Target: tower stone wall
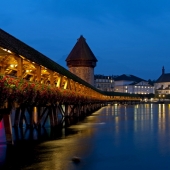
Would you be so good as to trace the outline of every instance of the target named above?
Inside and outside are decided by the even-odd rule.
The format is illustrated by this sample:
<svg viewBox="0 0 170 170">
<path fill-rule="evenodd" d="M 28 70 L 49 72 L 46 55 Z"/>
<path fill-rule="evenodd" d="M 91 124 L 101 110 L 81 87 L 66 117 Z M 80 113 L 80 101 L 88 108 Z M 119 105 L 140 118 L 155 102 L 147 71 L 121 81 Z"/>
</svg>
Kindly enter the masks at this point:
<svg viewBox="0 0 170 170">
<path fill-rule="evenodd" d="M 69 70 L 71 72 L 79 77 L 90 84 L 94 86 L 94 68 L 90 67 L 70 67 Z"/>
</svg>

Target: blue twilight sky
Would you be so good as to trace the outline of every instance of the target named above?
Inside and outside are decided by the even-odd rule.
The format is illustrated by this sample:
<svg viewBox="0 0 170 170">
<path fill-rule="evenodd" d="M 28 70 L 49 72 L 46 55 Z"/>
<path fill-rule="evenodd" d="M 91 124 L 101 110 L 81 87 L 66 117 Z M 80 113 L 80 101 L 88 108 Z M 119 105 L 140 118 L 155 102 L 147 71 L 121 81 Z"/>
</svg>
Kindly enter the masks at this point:
<svg viewBox="0 0 170 170">
<path fill-rule="evenodd" d="M 95 74 L 112 75 L 131 74 L 147 80 L 150 79 L 155 80 L 161 75 L 162 66 L 164 66 L 166 73 L 170 72 L 170 0 L 1 0 L 0 11 L 0 28 L 29 45 L 66 68 L 67 68 L 65 60 L 80 36 L 83 35 L 94 54 L 98 60 L 97 65 L 95 68 Z"/>
</svg>

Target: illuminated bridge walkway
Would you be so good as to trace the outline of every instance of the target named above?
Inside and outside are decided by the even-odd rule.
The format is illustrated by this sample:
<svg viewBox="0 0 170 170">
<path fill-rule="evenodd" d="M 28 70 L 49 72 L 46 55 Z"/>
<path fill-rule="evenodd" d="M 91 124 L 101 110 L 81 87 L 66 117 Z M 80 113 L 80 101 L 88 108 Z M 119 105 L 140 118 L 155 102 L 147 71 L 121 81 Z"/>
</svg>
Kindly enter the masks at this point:
<svg viewBox="0 0 170 170">
<path fill-rule="evenodd" d="M 48 118 L 50 121 L 50 125 L 53 126 L 57 125 L 58 119 L 58 114 L 62 115 L 62 117 L 71 116 L 85 116 L 100 108 L 109 102 L 122 101 L 138 102 L 141 99 L 135 95 L 124 93 L 104 92 L 97 89 L 92 86 L 67 70 L 55 62 L 19 40 L 0 29 L 0 116 L 0 120 L 4 121 L 7 139 L 11 140 L 11 126 L 21 126 L 25 123 L 30 126 L 43 126 Z M 14 113 L 14 122 L 11 122 L 11 113 Z M 26 114 L 30 115 L 28 121 Z"/>
</svg>

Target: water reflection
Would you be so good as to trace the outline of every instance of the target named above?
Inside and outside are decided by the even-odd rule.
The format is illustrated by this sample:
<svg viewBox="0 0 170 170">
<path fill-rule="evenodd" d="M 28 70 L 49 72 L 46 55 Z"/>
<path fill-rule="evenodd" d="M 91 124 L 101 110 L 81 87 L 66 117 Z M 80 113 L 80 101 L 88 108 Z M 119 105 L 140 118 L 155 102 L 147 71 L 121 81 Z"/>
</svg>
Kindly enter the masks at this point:
<svg viewBox="0 0 170 170">
<path fill-rule="evenodd" d="M 39 170 L 52 169 L 63 170 L 75 170 L 79 169 L 84 170 L 92 170 L 96 169 L 100 170 L 107 169 L 131 169 L 139 169 L 137 170 L 150 169 L 159 170 L 166 169 L 170 169 L 169 159 L 170 155 L 170 105 L 166 104 L 142 104 L 140 105 L 116 105 L 104 107 L 90 116 L 83 120 L 75 119 L 71 119 L 65 120 L 65 127 L 55 128 L 25 129 L 27 128 L 13 128 L 14 141 L 15 145 L 8 149 L 1 145 L 0 150 L 0 162 L 0 166 L 5 160 L 9 166 L 5 169 L 15 169 L 30 170 L 34 169 Z M 80 164 L 74 164 L 71 160 L 74 156 L 79 156 L 81 160 Z M 72 125 L 72 121 L 77 124 Z"/>
<path fill-rule="evenodd" d="M 0 144 L 0 165 L 1 167 L 4 163 L 6 158 L 6 150 L 7 146 L 4 144 Z"/>
<path fill-rule="evenodd" d="M 6 151 L 7 147 L 5 143 L 6 143 L 6 141 L 4 129 L 3 121 L 0 121 L 0 166 L 2 166 L 5 161 L 6 157 Z"/>
</svg>

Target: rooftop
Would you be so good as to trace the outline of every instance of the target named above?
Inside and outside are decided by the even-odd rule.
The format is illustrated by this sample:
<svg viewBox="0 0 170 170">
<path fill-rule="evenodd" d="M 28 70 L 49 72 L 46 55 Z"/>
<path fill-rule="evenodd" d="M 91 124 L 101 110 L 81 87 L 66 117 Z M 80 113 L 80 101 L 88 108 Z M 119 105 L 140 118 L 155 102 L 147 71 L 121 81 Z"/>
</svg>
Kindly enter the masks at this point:
<svg viewBox="0 0 170 170">
<path fill-rule="evenodd" d="M 79 39 L 78 38 L 77 42 L 71 51 L 66 60 L 66 61 L 75 60 L 88 60 L 97 62 L 97 60 L 90 48 L 86 42 L 85 38 L 81 35 Z"/>
<path fill-rule="evenodd" d="M 163 74 L 157 79 L 155 83 L 166 82 L 170 82 L 170 73 L 165 73 Z"/>
<path fill-rule="evenodd" d="M 121 80 L 128 81 L 132 81 L 137 83 L 143 81 L 147 81 L 145 80 L 140 78 L 133 75 L 125 74 L 121 74 L 123 75 L 118 76 L 113 80 L 118 81 L 123 81 Z"/>
</svg>

